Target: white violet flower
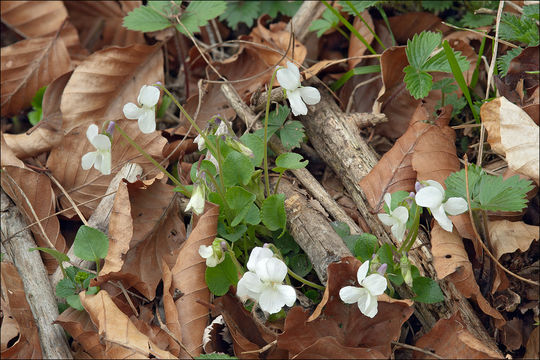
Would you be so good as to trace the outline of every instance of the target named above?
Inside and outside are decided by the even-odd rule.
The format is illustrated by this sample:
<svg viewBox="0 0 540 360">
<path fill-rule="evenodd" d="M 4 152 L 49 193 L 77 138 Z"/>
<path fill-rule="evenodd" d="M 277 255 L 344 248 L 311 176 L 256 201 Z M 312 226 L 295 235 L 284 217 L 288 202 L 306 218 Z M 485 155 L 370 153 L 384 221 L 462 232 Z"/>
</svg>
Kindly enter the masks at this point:
<svg viewBox="0 0 540 360">
<path fill-rule="evenodd" d="M 151 133 L 156 130 L 155 113 L 155 109 L 160 97 L 160 90 L 153 86 L 142 85 L 137 101 L 142 106 L 140 107 L 131 102 L 124 105 L 123 110 L 125 116 L 129 119 L 138 119 L 138 124 L 142 133 Z"/>
<path fill-rule="evenodd" d="M 206 259 L 206 265 L 209 267 L 216 267 L 219 263 L 223 262 L 225 258 L 225 254 L 222 250 L 221 246 L 222 238 L 216 238 L 210 246 L 201 245 L 198 251 L 200 256 Z"/>
<path fill-rule="evenodd" d="M 468 205 L 466 200 L 460 197 L 452 197 L 443 203 L 445 196 L 445 191 L 441 184 L 433 180 L 428 180 L 424 183 L 428 184 L 417 192 L 415 199 L 416 203 L 420 206 L 429 208 L 432 214 L 442 228 L 448 232 L 452 232 L 453 226 L 451 221 L 447 215 L 458 215 L 468 210 Z"/>
<path fill-rule="evenodd" d="M 362 287 L 347 286 L 342 288 L 339 293 L 340 299 L 347 304 L 357 303 L 359 310 L 366 316 L 372 318 L 377 314 L 378 310 L 377 296 L 383 294 L 387 286 L 387 282 L 384 276 L 378 273 L 372 274 L 366 277 L 369 269 L 369 261 L 365 261 L 359 268 L 357 274 L 357 278 L 359 283 Z"/>
<path fill-rule="evenodd" d="M 214 134 L 216 136 L 227 135 L 229 134 L 228 127 L 224 120 L 223 120 L 221 121 L 220 121 L 219 125 Z M 194 141 L 198 146 L 198 150 L 201 151 L 207 148 L 206 147 L 206 146 L 204 138 L 199 134 L 195 137 Z"/>
<path fill-rule="evenodd" d="M 86 153 L 82 158 L 81 164 L 83 169 L 86 170 L 90 169 L 92 166 L 103 174 L 108 176 L 111 172 L 111 142 L 108 136 L 98 133 L 98 126 L 92 123 L 87 130 L 86 135 L 91 144 L 98 150 Z"/>
<path fill-rule="evenodd" d="M 195 214 L 199 215 L 204 212 L 205 202 L 205 186 L 202 184 L 196 184 L 193 190 L 192 195 L 186 207 L 185 212 L 192 210 Z"/>
<path fill-rule="evenodd" d="M 402 206 L 398 206 L 395 210 L 391 210 L 391 196 L 388 192 L 384 195 L 384 199 L 388 207 L 389 214 L 377 214 L 382 223 L 387 226 L 391 226 L 391 231 L 395 238 L 401 241 L 404 236 L 406 228 L 406 224 L 409 216 L 409 212 L 406 207 Z"/>
<path fill-rule="evenodd" d="M 274 257 L 272 252 L 269 248 L 255 247 L 251 253 L 247 265 L 248 270 L 239 281 L 237 287 L 237 296 L 241 298 L 250 298 L 258 302 L 262 310 L 271 314 L 279 312 L 284 305 L 292 306 L 296 300 L 296 293 L 292 286 L 282 284 L 287 272 L 287 267 L 284 262 Z"/>
<path fill-rule="evenodd" d="M 316 88 L 308 86 L 306 87 L 302 87 L 300 81 L 300 73 L 298 67 L 291 62 L 287 61 L 287 68 L 280 68 L 277 72 L 276 76 L 282 88 L 286 89 L 286 95 L 290 103 L 292 111 L 295 116 L 300 115 L 307 115 L 307 108 L 306 104 L 311 105 L 315 105 L 320 101 L 321 97 L 319 92 Z"/>
</svg>

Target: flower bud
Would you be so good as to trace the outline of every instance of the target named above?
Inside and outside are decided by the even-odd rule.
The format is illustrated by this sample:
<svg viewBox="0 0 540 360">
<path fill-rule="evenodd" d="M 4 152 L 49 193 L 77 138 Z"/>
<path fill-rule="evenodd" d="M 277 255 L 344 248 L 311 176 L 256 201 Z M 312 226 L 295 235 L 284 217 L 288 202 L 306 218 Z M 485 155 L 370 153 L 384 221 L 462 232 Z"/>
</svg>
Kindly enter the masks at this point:
<svg viewBox="0 0 540 360">
<path fill-rule="evenodd" d="M 388 265 L 385 263 L 383 263 L 377 270 L 378 273 L 382 275 L 384 275 L 387 269 Z"/>
</svg>

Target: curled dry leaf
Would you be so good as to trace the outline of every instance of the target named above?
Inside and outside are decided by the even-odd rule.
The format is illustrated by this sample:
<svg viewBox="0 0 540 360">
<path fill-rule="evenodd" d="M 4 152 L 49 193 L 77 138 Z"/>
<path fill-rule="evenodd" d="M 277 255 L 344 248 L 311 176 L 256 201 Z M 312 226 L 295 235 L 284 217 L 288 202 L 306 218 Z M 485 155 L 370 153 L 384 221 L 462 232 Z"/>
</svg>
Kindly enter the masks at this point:
<svg viewBox="0 0 540 360">
<path fill-rule="evenodd" d="M 163 298 L 162 298 L 165 317 L 162 321 L 167 328 L 174 334 L 177 340 L 183 339 L 177 311 L 174 301 L 175 290 L 172 286 L 172 275 L 170 270 L 165 261 L 161 261 L 161 270 L 163 282 Z M 180 358 L 185 358 L 189 356 L 178 344 L 178 343 L 169 337 L 169 351 L 174 355 Z"/>
<path fill-rule="evenodd" d="M 390 17 L 389 19 L 389 23 L 395 38 L 398 44 L 406 44 L 408 39 L 412 39 L 415 34 L 418 34 L 423 31 L 440 32 L 446 34 L 450 29 L 448 26 L 443 24 L 440 18 L 433 14 L 428 12 L 409 12 L 402 15 Z"/>
<path fill-rule="evenodd" d="M 76 68 L 66 86 L 63 93 L 60 106 L 63 117 L 63 129 L 67 134 L 76 127 L 85 125 L 87 128 L 90 123 L 105 120 L 112 120 L 124 118 L 122 109 L 127 102 L 136 102 L 141 86 L 153 84 L 159 81 L 163 82 L 163 59 L 160 46 L 133 45 L 126 47 L 112 47 L 95 52 L 87 58 Z"/>
<path fill-rule="evenodd" d="M 339 292 L 342 287 L 354 284 L 356 280 L 356 275 L 361 263 L 355 257 L 345 257 L 338 263 L 333 263 L 328 266 L 328 283 L 323 301 L 319 304 L 314 314 L 321 314 L 311 317 L 299 307 L 294 307 L 287 315 L 284 333 L 278 336 L 278 348 L 289 350 L 289 357 L 312 358 L 384 358 L 391 356 L 391 341 L 399 339 L 401 326 L 413 313 L 412 302 L 408 300 L 394 300 L 383 294 L 378 299 L 378 314 L 373 318 L 369 318 L 362 314 L 355 304 L 346 304 L 339 298 Z"/>
<path fill-rule="evenodd" d="M 141 333 L 124 313 L 119 309 L 105 290 L 102 290 L 94 295 L 87 295 L 84 291 L 79 294 L 83 306 L 88 313 L 92 321 L 97 328 L 100 337 L 107 347 L 114 344 L 121 346 L 122 358 L 137 358 L 153 356 L 158 358 L 171 359 L 176 358 L 171 353 L 160 348 L 149 339 L 145 334 Z M 119 358 L 119 354 L 114 354 L 115 358 Z M 125 349 L 129 350 L 130 354 L 125 353 Z"/>
<path fill-rule="evenodd" d="M 94 52 L 108 46 L 119 46 L 123 47 L 135 44 L 144 44 L 145 41 L 143 32 L 129 30 L 122 26 L 122 19 L 132 10 L 142 5 L 142 1 L 101 1 L 97 3 L 94 1 L 66 1 L 65 5 L 68 11 L 71 20 L 79 32 L 81 39 L 85 39 L 84 46 L 90 51 Z"/>
<path fill-rule="evenodd" d="M 51 182 L 48 176 L 27 169 L 9 166 L 3 169 L 1 177 L 2 188 L 15 203 L 24 215 L 27 224 L 35 223 L 36 219 L 31 210 L 32 208 L 36 214 L 38 219 L 44 219 L 55 212 L 55 195 L 52 189 Z M 48 238 L 54 247 L 61 252 L 65 252 L 66 248 L 65 240 L 60 231 L 60 226 L 57 216 L 52 216 L 40 222 L 46 234 L 44 235 L 38 225 L 33 225 L 30 229 L 34 235 L 35 240 L 37 245 L 41 247 L 49 247 Z M 49 273 L 53 273 L 58 266 L 57 262 L 51 255 L 39 252 Z M 29 200 L 30 204 L 26 201 L 25 196 Z"/>
<path fill-rule="evenodd" d="M 528 250 L 532 242 L 539 239 L 539 231 L 540 227 L 526 224 L 523 222 L 513 222 L 505 220 L 489 221 L 489 232 L 491 243 L 495 257 L 499 259 L 503 254 L 515 252 L 517 250 L 524 252 Z"/>
<path fill-rule="evenodd" d="M 512 103 L 503 97 L 499 97 L 481 106 L 480 114 L 482 121 L 488 132 L 488 141 L 495 152 L 506 157 L 509 168 L 520 174 L 524 175 L 532 179 L 538 184 L 540 184 L 539 175 L 539 169 L 540 157 L 538 150 L 540 143 L 540 134 L 538 125 L 531 119 L 529 115 L 518 106 Z"/>
<path fill-rule="evenodd" d="M 175 302 L 178 313 L 178 318 L 182 334 L 182 342 L 190 352 L 197 356 L 201 353 L 203 333 L 208 321 L 208 308 L 198 303 L 196 300 L 209 301 L 210 293 L 205 281 L 206 261 L 199 255 L 198 250 L 201 245 L 209 246 L 217 235 L 217 225 L 219 210 L 217 205 L 207 202 L 205 206 L 205 212 L 200 216 L 194 218 L 193 230 L 179 252 L 176 263 L 171 270 L 173 288 L 180 290 L 183 295 Z"/>
<path fill-rule="evenodd" d="M 475 337 L 472 333 L 468 331 L 458 312 L 448 319 L 440 319 L 430 331 L 424 335 L 416 342 L 415 346 L 431 351 L 443 358 L 462 359 L 477 359 L 500 358 L 500 355 L 487 347 L 483 342 Z M 423 359 L 427 357 L 425 353 L 414 352 L 413 357 L 416 359 Z"/>
<path fill-rule="evenodd" d="M 7 116 L 12 115 L 30 105 L 32 99 L 37 91 L 42 87 L 50 83 L 59 76 L 71 70 L 72 66 L 68 52 L 61 38 L 55 37 L 48 37 L 23 40 L 3 48 L 0 56 L 1 76 L 1 116 Z"/>
<path fill-rule="evenodd" d="M 461 238 L 455 230 L 451 233 L 444 230 L 436 223 L 435 223 L 431 232 L 431 242 L 433 258 L 433 263 L 439 279 L 446 278 L 453 283 L 460 293 L 467 298 L 473 298 L 484 313 L 494 318 L 496 324 L 499 328 L 503 325 L 505 321 L 501 314 L 489 304 L 482 294 L 474 276 L 472 265 L 469 259 Z"/>
<path fill-rule="evenodd" d="M 69 133 L 65 135 L 60 145 L 52 150 L 47 161 L 47 167 L 70 195 L 76 204 L 95 199 L 96 200 L 78 207 L 87 219 L 100 202 L 99 196 L 104 195 L 110 182 L 114 176 L 122 167 L 125 163 L 130 162 L 138 164 L 143 168 L 143 172 L 148 176 L 158 173 L 154 165 L 124 140 L 120 134 L 115 133 L 112 143 L 112 173 L 108 175 L 103 175 L 93 168 L 89 170 L 83 170 L 81 166 L 81 159 L 83 155 L 95 149 L 86 138 L 88 123 L 74 129 Z M 139 128 L 136 120 L 117 120 L 117 124 L 140 146 L 158 162 L 163 161 L 162 150 L 166 141 L 157 131 L 150 134 L 143 134 Z M 58 195 L 61 206 L 65 209 L 72 206 L 62 193 Z M 62 214 L 67 217 L 72 217 L 76 215 L 75 210 L 71 209 Z"/>
<path fill-rule="evenodd" d="M 84 311 L 79 311 L 71 307 L 62 312 L 54 323 L 62 326 L 70 335 L 76 341 L 81 345 L 86 352 L 94 358 L 107 358 L 105 345 L 101 343 L 96 326 L 92 322 L 88 313 Z M 109 344 L 113 347 L 117 348 L 117 351 L 122 349 L 125 350 L 125 355 L 129 355 L 130 351 L 115 344 Z"/>
<path fill-rule="evenodd" d="M 63 2 L 61 1 L 44 1 L 40 2 L 30 1 L 2 1 L 0 4 L 1 16 L 2 22 L 19 34 L 27 38 L 33 38 L 55 36 L 62 26 L 59 36 L 63 41 L 70 54 L 79 54 L 84 51 L 81 47 L 77 31 L 73 25 L 67 20 L 68 14 Z"/>
<path fill-rule="evenodd" d="M 31 358 L 35 359 L 42 358 L 42 353 L 37 328 L 29 305 L 26 298 L 22 281 L 13 263 L 2 261 L 0 274 L 1 278 L 1 292 L 2 294 L 1 305 L 3 316 L 1 327 L 1 353 L 2 358 L 18 358 L 20 359 Z M 8 342 L 18 336 L 18 340 L 8 346 Z M 8 336 L 10 333 L 14 337 Z"/>
<path fill-rule="evenodd" d="M 525 358 L 533 358 L 537 357 L 540 352 L 540 327 L 536 326 L 530 335 L 526 345 L 526 351 L 524 357 Z"/>
<path fill-rule="evenodd" d="M 70 77 L 72 72 L 68 72 L 55 79 L 47 88 L 44 94 L 42 104 L 42 110 L 43 118 L 37 126 L 23 134 L 4 134 L 4 140 L 18 158 L 23 159 L 37 155 L 50 150 L 54 147 L 59 144 L 63 137 L 62 126 L 62 115 L 60 111 L 60 99 L 65 86 Z"/>
<path fill-rule="evenodd" d="M 185 225 L 179 215 L 179 206 L 172 186 L 153 179 L 148 181 L 137 181 L 131 184 L 122 181 L 119 185 L 112 210 L 109 225 L 109 233 L 110 243 L 108 253 L 103 267 L 97 280 L 99 284 L 109 280 L 122 280 L 126 288 L 133 287 L 150 300 L 154 299 L 156 288 L 162 277 L 160 271 L 164 260 L 170 268 L 175 264 L 181 243 L 185 240 L 186 232 Z"/>
<path fill-rule="evenodd" d="M 22 169 L 26 165 L 17 157 L 15 153 L 7 144 L 4 136 L 8 134 L 1 133 L 0 135 L 1 139 L 0 144 L 1 148 L 0 149 L 0 164 L 2 167 L 7 166 L 21 167 Z"/>
</svg>

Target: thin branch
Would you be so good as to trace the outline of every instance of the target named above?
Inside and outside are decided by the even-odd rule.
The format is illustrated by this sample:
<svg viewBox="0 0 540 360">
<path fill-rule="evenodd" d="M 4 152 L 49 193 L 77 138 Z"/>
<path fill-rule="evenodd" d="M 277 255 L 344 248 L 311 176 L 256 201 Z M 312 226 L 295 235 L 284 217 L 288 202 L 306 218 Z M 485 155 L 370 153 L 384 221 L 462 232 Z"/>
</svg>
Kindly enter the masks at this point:
<svg viewBox="0 0 540 360">
<path fill-rule="evenodd" d="M 391 342 L 391 343 L 396 346 L 413 350 L 420 352 L 421 352 L 427 355 L 432 356 L 438 359 L 444 359 L 444 358 L 438 355 L 433 352 L 411 345 L 394 341 Z"/>
</svg>

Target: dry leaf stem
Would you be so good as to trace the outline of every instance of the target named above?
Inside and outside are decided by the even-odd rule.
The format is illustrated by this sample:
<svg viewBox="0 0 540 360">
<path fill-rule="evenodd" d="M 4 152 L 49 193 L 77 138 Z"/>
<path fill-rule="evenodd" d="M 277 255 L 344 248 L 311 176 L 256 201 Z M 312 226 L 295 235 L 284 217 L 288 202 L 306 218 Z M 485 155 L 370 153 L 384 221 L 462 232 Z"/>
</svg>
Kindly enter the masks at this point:
<svg viewBox="0 0 540 360">
<path fill-rule="evenodd" d="M 470 202 L 469 184 L 468 173 L 468 161 L 466 153 L 464 156 L 465 164 L 465 170 L 466 190 L 468 207 L 469 211 L 468 211 L 471 222 L 472 228 L 474 232 L 476 239 L 479 243 L 483 249 L 488 255 L 496 264 L 499 267 L 504 271 L 510 275 L 522 281 L 535 286 L 540 286 L 540 283 L 529 279 L 524 278 L 520 276 L 505 268 L 491 253 L 487 247 L 482 240 L 476 228 Z"/>
</svg>

